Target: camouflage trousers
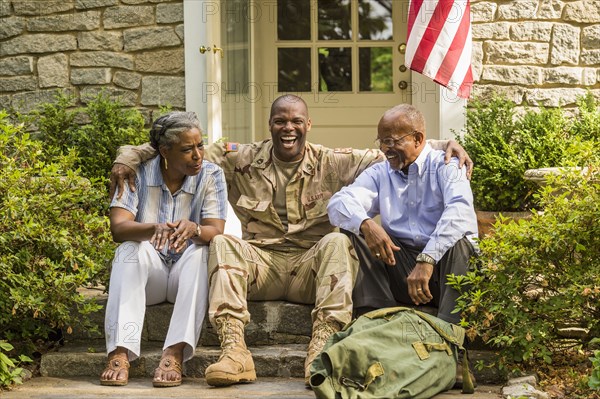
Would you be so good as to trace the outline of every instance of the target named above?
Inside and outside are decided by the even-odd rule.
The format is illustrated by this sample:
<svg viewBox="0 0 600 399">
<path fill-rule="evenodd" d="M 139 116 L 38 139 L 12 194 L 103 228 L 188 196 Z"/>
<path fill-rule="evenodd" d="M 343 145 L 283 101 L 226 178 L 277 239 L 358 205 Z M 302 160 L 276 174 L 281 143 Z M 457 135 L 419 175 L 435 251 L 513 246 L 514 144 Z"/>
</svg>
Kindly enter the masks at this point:
<svg viewBox="0 0 600 399">
<path fill-rule="evenodd" d="M 267 247 L 258 247 L 234 236 L 220 235 L 214 237 L 210 246 L 208 267 L 209 285 L 209 320 L 215 327 L 215 318 L 228 314 L 248 324 L 250 318 L 246 300 L 285 300 L 296 303 L 315 304 L 311 314 L 313 323 L 317 320 L 324 321 L 336 321 L 344 325 L 352 320 L 352 292 L 358 268 L 358 259 L 348 237 L 340 233 L 329 233 L 309 249 L 287 245 Z"/>
</svg>

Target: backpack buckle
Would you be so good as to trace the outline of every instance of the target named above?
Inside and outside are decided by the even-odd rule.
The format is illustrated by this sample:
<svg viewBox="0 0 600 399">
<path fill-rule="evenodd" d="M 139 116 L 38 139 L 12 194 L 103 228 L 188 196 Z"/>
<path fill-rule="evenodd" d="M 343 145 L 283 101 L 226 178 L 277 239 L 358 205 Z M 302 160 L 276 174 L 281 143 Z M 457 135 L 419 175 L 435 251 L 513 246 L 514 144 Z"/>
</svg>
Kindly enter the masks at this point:
<svg viewBox="0 0 600 399">
<path fill-rule="evenodd" d="M 358 382 L 346 377 L 342 376 L 341 376 L 339 380 L 340 383 L 344 386 L 357 389 L 360 391 L 364 391 L 366 390 L 366 386 Z"/>
</svg>

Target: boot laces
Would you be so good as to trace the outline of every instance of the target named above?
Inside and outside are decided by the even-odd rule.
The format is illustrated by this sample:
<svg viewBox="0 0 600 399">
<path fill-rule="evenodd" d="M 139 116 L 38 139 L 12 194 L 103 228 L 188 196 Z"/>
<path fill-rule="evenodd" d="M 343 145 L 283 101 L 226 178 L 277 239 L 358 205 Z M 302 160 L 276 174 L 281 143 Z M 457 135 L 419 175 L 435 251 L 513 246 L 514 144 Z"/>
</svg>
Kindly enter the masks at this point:
<svg viewBox="0 0 600 399">
<path fill-rule="evenodd" d="M 219 332 L 219 336 L 221 343 L 221 348 L 224 354 L 235 347 L 235 346 L 241 342 L 241 338 L 240 329 L 231 319 L 227 318 L 223 320 L 218 319 L 217 323 L 220 324 Z"/>
</svg>

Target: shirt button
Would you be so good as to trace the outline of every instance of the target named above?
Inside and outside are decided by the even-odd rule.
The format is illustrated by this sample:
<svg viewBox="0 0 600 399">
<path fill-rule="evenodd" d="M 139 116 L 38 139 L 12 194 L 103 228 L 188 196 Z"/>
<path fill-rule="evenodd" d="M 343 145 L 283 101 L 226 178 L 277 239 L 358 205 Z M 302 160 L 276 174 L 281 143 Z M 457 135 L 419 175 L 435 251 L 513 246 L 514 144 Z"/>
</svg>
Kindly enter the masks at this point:
<svg viewBox="0 0 600 399">
<path fill-rule="evenodd" d="M 414 206 L 414 202 L 412 200 L 410 203 L 411 206 Z"/>
</svg>

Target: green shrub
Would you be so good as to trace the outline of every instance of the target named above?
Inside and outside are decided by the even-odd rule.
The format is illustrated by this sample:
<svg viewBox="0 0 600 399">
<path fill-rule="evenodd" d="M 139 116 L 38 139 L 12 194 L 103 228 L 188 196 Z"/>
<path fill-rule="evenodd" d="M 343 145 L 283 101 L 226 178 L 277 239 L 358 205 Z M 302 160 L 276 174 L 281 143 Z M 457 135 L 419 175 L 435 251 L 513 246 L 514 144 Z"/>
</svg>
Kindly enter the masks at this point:
<svg viewBox="0 0 600 399">
<path fill-rule="evenodd" d="M 475 206 L 478 210 L 495 211 L 521 211 L 531 209 L 536 203 L 534 193 L 539 189 L 534 183 L 524 179 L 525 170 L 546 167 L 569 166 L 584 166 L 598 157 L 597 147 L 600 137 L 600 114 L 597 101 L 589 94 L 578 101 L 578 117 L 568 117 L 562 108 L 529 110 L 518 116 L 514 102 L 498 96 L 490 101 L 473 100 L 469 105 L 467 112 L 467 130 L 463 137 L 457 136 L 457 139 L 473 159 L 475 166 L 472 177 L 472 184 Z"/>
<path fill-rule="evenodd" d="M 593 357 L 588 358 L 592 364 L 592 373 L 588 380 L 588 385 L 591 389 L 600 390 L 600 350 L 594 350 Z M 596 338 L 591 341 L 592 344 L 600 344 L 600 338 Z"/>
<path fill-rule="evenodd" d="M 531 219 L 507 223 L 502 219 L 495 224 L 495 233 L 480 241 L 481 253 L 474 269 L 465 276 L 453 276 L 450 281 L 461 293 L 457 307 L 463 314 L 463 323 L 471 337 L 481 336 L 483 341 L 500 349 L 502 364 L 532 361 L 552 362 L 552 356 L 575 345 L 580 345 L 592 338 L 563 339 L 562 328 L 573 326 L 589 330 L 589 337 L 600 336 L 600 225 L 600 162 L 583 173 L 572 172 L 550 178 L 548 185 L 543 188 L 538 196 L 541 212 L 533 212 Z"/>
<path fill-rule="evenodd" d="M 114 249 L 106 215 L 107 197 L 105 187 L 96 179 L 85 179 L 75 167 L 79 159 L 73 150 L 49 160 L 47 150 L 52 153 L 53 149 L 39 141 L 31 139 L 22 126 L 15 126 L 9 122 L 6 112 L 0 111 L 0 336 L 13 344 L 27 345 L 38 339 L 46 339 L 53 330 L 62 329 L 68 333 L 74 324 L 87 328 L 85 315 L 97 310 L 100 306 L 86 300 L 76 291 L 80 287 L 107 280 L 106 264 L 112 257 Z"/>
<path fill-rule="evenodd" d="M 33 121 L 39 130 L 35 137 L 42 141 L 52 149 L 61 153 L 66 153 L 75 147 L 78 153 L 76 165 L 81 168 L 83 176 L 90 178 L 107 178 L 116 155 L 118 147 L 125 144 L 140 144 L 148 141 L 148 133 L 144 126 L 144 118 L 138 110 L 132 109 L 125 109 L 119 100 L 112 100 L 104 92 L 89 101 L 84 108 L 71 109 L 73 100 L 61 93 L 57 97 L 55 102 L 42 104 L 39 109 L 35 112 Z M 77 124 L 78 117 L 89 119 L 89 123 L 82 125 Z"/>
<path fill-rule="evenodd" d="M 3 340 L 0 340 L 0 389 L 3 387 L 8 387 L 14 384 L 22 384 L 22 378 L 23 368 L 20 367 L 21 363 L 29 363 L 33 361 L 30 358 L 24 355 L 20 355 L 18 359 L 11 358 L 7 355 L 15 348 L 11 344 Z"/>
</svg>

